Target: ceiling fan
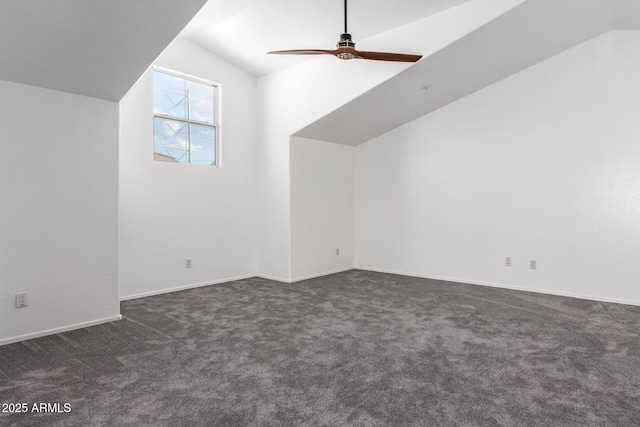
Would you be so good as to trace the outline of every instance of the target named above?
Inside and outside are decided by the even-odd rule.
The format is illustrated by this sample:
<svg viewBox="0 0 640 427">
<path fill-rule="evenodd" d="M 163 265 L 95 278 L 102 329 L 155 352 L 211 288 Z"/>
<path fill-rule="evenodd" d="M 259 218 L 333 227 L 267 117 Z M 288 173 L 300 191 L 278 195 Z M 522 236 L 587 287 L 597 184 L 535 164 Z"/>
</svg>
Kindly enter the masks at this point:
<svg viewBox="0 0 640 427">
<path fill-rule="evenodd" d="M 285 54 L 308 55 L 315 55 L 326 54 L 333 55 L 343 60 L 360 59 L 400 62 L 417 62 L 422 56 L 418 55 L 394 53 L 367 51 L 359 51 L 355 49 L 355 44 L 347 30 L 347 0 L 344 0 L 344 32 L 340 37 L 335 50 L 310 49 L 285 50 L 268 52 L 268 54 Z"/>
</svg>

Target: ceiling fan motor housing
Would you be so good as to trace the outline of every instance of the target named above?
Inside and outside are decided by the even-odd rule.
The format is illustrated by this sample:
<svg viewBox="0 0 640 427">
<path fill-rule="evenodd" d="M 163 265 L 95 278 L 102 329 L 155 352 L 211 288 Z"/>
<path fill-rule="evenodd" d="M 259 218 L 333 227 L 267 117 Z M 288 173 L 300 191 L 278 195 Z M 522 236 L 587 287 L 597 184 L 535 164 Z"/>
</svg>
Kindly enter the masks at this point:
<svg viewBox="0 0 640 427">
<path fill-rule="evenodd" d="M 337 49 L 343 49 L 345 50 L 335 55 L 339 58 L 344 60 L 355 59 L 355 54 L 351 51 L 355 50 L 355 44 L 352 40 L 351 35 L 347 33 L 342 33 L 340 39 L 336 45 Z"/>
</svg>

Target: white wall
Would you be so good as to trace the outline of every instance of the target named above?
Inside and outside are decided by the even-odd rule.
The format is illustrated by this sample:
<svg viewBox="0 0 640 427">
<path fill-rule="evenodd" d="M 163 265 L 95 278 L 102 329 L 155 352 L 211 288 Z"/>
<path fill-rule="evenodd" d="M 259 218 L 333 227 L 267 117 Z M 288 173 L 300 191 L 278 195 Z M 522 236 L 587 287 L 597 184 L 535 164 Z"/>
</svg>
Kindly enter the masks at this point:
<svg viewBox="0 0 640 427">
<path fill-rule="evenodd" d="M 13 83 L 0 81 L 0 144 L 3 162 L 0 172 L 0 345 L 10 342 L 120 318 L 117 291 L 117 172 L 118 150 L 118 107 L 117 103 Z M 30 306 L 19 309 L 13 307 L 16 292 L 28 292 Z"/>
<path fill-rule="evenodd" d="M 261 215 L 258 222 L 259 242 L 259 273 L 263 276 L 288 282 L 292 277 L 291 251 L 290 150 L 290 137 L 298 130 L 406 67 L 404 64 L 383 63 L 345 62 L 332 57 L 324 57 L 305 62 L 258 79 L 259 114 L 258 179 Z"/>
<path fill-rule="evenodd" d="M 375 61 L 341 61 L 329 56 L 321 56 L 258 79 L 258 173 L 260 216 L 258 223 L 259 274 L 278 280 L 290 281 L 297 267 L 292 265 L 291 204 L 289 144 L 291 136 L 300 130 L 370 89 L 408 68 L 410 64 Z M 415 51 L 428 55 L 437 51 L 521 3 L 524 0 L 472 0 L 456 7 L 358 42 L 361 49 L 377 49 L 391 51 Z"/>
<path fill-rule="evenodd" d="M 220 83 L 222 87 L 221 112 L 221 168 L 160 162 L 153 159 L 152 75 L 148 71 L 120 103 L 121 124 L 120 145 L 120 296 L 125 298 L 156 293 L 183 287 L 213 283 L 254 275 L 257 270 L 255 229 L 256 205 L 256 79 L 189 41 L 178 39 L 172 43 L 158 60 L 157 65 Z M 185 259 L 192 259 L 192 269 L 185 269 Z"/>
<path fill-rule="evenodd" d="M 292 280 L 298 280 L 353 268 L 354 200 L 354 147 L 335 144 L 306 138 L 292 137 L 290 150 L 291 172 L 291 234 Z M 339 248 L 339 256 L 335 253 Z"/>
<path fill-rule="evenodd" d="M 640 78 L 640 33 L 635 31 L 612 31 L 582 44 L 356 148 L 356 267 L 482 284 L 493 284 L 539 291 L 640 304 L 637 288 L 640 271 L 640 182 Z M 504 257 L 512 256 L 513 267 L 504 267 Z M 537 260 L 538 270 L 529 270 L 530 259 Z"/>
</svg>

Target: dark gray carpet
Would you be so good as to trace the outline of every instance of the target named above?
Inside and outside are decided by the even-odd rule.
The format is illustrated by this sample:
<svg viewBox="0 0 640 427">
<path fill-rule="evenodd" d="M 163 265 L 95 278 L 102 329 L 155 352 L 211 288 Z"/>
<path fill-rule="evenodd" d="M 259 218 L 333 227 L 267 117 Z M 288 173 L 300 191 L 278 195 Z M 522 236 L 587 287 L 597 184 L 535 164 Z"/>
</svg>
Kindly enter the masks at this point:
<svg viewBox="0 0 640 427">
<path fill-rule="evenodd" d="M 0 403 L 70 402 L 70 414 L 0 414 L 0 425 L 139 426 L 523 426 L 640 426 L 640 307 L 636 307 L 466 285 L 355 270 L 293 284 L 283 284 L 256 278 L 122 303 L 123 321 L 0 347 Z"/>
</svg>

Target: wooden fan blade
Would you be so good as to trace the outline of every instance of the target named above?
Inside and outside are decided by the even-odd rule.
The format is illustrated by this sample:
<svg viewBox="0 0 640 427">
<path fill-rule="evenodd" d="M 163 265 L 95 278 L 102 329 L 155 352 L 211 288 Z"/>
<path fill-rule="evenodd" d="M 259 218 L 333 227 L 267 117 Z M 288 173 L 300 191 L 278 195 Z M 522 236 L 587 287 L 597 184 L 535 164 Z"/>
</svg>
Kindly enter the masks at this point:
<svg viewBox="0 0 640 427">
<path fill-rule="evenodd" d="M 406 54 L 392 53 L 382 52 L 364 51 L 356 51 L 356 57 L 360 59 L 375 60 L 385 61 L 402 62 L 416 62 L 423 56 L 419 55 Z"/>
<path fill-rule="evenodd" d="M 271 51 L 267 54 L 284 54 L 305 55 L 311 55 L 326 54 L 335 55 L 337 52 L 337 50 L 332 50 L 310 49 L 301 49 L 297 50 L 291 50 Z"/>
</svg>

